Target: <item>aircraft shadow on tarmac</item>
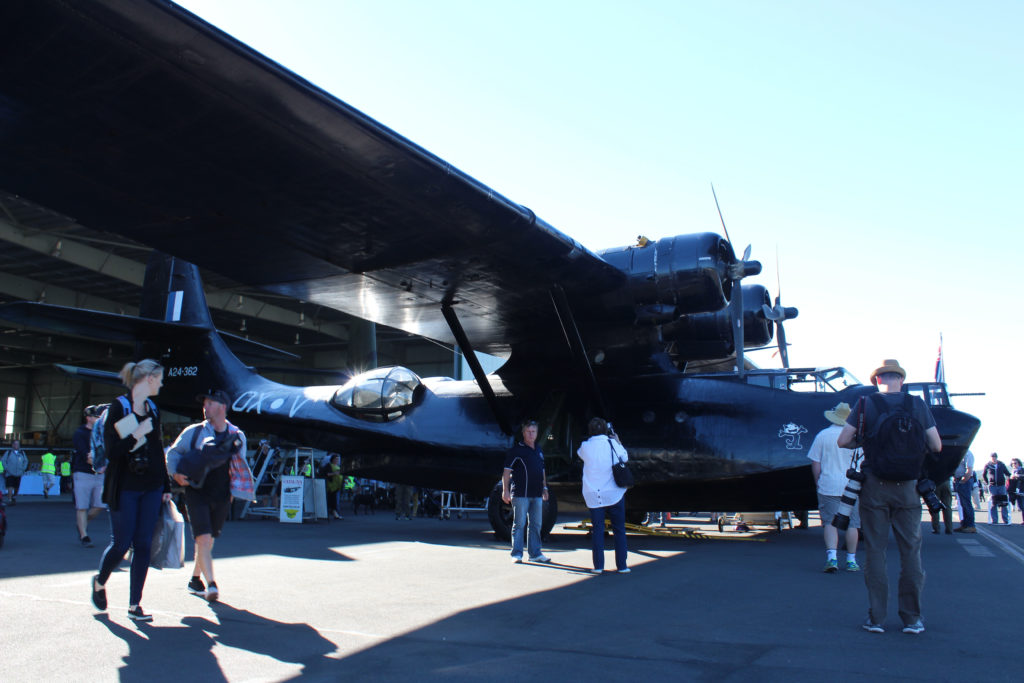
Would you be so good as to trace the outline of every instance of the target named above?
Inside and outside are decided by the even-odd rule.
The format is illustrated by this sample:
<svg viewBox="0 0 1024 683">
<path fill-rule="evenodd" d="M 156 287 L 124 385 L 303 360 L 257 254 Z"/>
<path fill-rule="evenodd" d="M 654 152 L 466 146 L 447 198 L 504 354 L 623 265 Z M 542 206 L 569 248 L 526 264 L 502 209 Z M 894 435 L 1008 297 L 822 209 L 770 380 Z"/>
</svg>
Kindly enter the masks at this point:
<svg viewBox="0 0 1024 683">
<path fill-rule="evenodd" d="M 828 680 L 873 681 L 891 678 L 922 680 L 977 679 L 986 646 L 1016 629 L 1017 618 L 1007 610 L 965 630 L 960 618 L 976 609 L 974 594 L 959 590 L 971 561 L 958 543 L 947 537 L 924 538 L 929 585 L 925 595 L 928 632 L 920 637 L 900 633 L 896 607 L 897 553 L 892 545 L 887 562 L 891 596 L 885 635 L 865 633 L 860 627 L 867 603 L 862 573 L 822 574 L 820 530 L 808 533 L 760 534 L 763 543 L 736 543 L 629 536 L 632 573 L 624 575 L 606 571 L 556 588 L 525 594 L 460 611 L 329 663 L 345 675 L 407 680 L 414 669 L 418 679 L 520 679 L 535 675 L 555 680 L 644 680 L 815 681 Z M 538 577 L 557 564 L 560 551 L 581 547 L 581 539 L 555 533 L 545 549 L 554 565 L 512 565 L 494 572 L 537 572 Z M 1016 564 L 1006 560 L 985 566 L 1001 587 L 1015 580 Z M 1012 665 L 984 673 L 991 680 L 1015 680 Z M 650 551 L 677 550 L 667 557 Z M 611 560 L 611 543 L 606 544 L 606 562 Z M 657 561 L 641 561 L 636 555 L 656 557 Z"/>
<path fill-rule="evenodd" d="M 319 668 L 328 664 L 327 655 L 335 651 L 335 645 L 307 624 L 277 622 L 245 610 L 241 610 L 224 603 L 209 603 L 216 619 L 194 616 L 183 617 L 178 625 L 139 624 L 126 627 L 110 619 L 106 613 L 95 614 L 94 619 L 127 644 L 129 649 L 118 672 L 122 682 L 135 681 L 142 683 L 168 679 L 169 672 L 174 672 L 175 680 L 192 678 L 207 681 L 227 681 L 212 648 L 218 645 L 246 651 L 284 662 Z"/>
</svg>

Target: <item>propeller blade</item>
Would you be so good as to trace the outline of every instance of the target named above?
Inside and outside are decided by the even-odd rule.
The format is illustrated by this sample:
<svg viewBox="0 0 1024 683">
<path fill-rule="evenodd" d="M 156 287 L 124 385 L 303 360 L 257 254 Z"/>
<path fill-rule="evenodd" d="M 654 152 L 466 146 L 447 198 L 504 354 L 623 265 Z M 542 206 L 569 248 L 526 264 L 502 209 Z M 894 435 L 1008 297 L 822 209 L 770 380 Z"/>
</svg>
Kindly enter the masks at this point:
<svg viewBox="0 0 1024 683">
<path fill-rule="evenodd" d="M 788 348 L 785 339 L 784 327 L 781 321 L 775 324 L 777 325 L 777 335 L 779 350 L 781 355 L 783 367 L 785 369 L 789 369 Z"/>
<path fill-rule="evenodd" d="M 732 241 L 729 235 L 719 204 L 714 188 L 713 183 L 711 183 L 711 187 L 714 199 L 720 220 L 727 240 L 732 244 Z"/>
</svg>

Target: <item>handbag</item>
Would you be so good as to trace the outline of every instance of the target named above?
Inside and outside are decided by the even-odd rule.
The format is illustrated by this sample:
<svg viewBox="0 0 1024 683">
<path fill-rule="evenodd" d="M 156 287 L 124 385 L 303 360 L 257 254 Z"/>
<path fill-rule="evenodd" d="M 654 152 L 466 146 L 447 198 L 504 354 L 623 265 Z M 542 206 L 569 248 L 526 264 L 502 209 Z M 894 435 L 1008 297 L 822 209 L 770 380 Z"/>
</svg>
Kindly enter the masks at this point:
<svg viewBox="0 0 1024 683">
<path fill-rule="evenodd" d="M 634 476 L 626 461 L 620 459 L 616 454 L 609 437 L 609 445 L 613 458 L 615 461 L 612 466 L 612 474 L 616 485 L 621 488 L 628 489 L 634 486 L 635 481 Z"/>
<path fill-rule="evenodd" d="M 157 569 L 178 569 L 184 567 L 184 520 L 172 502 L 168 501 L 163 504 L 161 516 L 157 523 L 153 538 L 150 561 L 150 566 Z"/>
</svg>

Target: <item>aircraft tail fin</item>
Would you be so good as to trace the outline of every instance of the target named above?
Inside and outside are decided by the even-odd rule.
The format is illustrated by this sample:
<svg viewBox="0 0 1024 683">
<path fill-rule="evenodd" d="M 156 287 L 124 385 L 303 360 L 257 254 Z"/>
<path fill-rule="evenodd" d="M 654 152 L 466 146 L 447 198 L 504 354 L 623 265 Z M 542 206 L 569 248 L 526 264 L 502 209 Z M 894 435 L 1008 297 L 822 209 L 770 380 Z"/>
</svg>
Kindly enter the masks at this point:
<svg viewBox="0 0 1024 683">
<path fill-rule="evenodd" d="M 207 329 L 215 329 L 207 304 L 198 269 L 194 265 L 155 250 L 151 255 L 146 269 L 143 287 L 143 293 L 139 311 L 140 317 L 195 326 Z"/>
</svg>

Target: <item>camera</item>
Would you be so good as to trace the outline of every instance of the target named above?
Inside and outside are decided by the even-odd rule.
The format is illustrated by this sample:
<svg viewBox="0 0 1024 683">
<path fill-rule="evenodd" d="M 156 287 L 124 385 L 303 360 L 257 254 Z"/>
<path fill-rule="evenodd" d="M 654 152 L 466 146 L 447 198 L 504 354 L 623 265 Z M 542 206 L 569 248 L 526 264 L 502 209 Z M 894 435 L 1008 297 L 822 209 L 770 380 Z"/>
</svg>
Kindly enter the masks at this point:
<svg viewBox="0 0 1024 683">
<path fill-rule="evenodd" d="M 149 468 L 149 460 L 145 450 L 141 448 L 129 454 L 127 466 L 131 473 L 140 476 L 146 474 Z"/>
<path fill-rule="evenodd" d="M 925 503 L 931 515 L 934 515 L 945 509 L 945 505 L 939 500 L 936 494 L 936 485 L 931 479 L 921 479 L 917 481 L 916 490 L 919 495 Z"/>
<path fill-rule="evenodd" d="M 862 485 L 866 478 L 865 474 L 853 468 L 849 468 L 846 473 L 848 481 L 841 497 L 839 506 L 836 514 L 831 522 L 832 526 L 841 531 L 847 530 L 850 523 L 850 513 L 852 512 L 853 506 L 857 504 Z"/>
</svg>

